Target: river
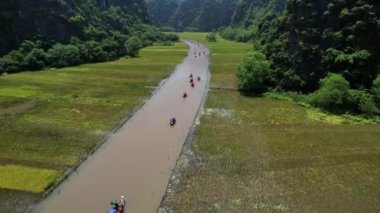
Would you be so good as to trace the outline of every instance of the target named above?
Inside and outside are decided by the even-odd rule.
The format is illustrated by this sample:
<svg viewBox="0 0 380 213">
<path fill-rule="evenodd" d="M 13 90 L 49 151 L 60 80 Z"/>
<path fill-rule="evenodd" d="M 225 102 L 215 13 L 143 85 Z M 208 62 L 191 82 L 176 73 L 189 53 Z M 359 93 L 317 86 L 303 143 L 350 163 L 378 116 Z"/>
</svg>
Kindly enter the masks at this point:
<svg viewBox="0 0 380 213">
<path fill-rule="evenodd" d="M 110 208 L 110 200 L 117 199 L 124 194 L 127 200 L 127 213 L 133 213 L 140 212 L 145 213 L 156 212 L 164 195 L 172 171 L 191 127 L 207 91 L 209 76 L 209 50 L 201 44 L 190 41 L 185 41 L 190 49 L 188 55 L 172 74 L 145 104 L 93 154 L 85 161 L 45 199 L 33 208 L 32 212 L 62 213 L 105 212 Z M 169 126 L 169 120 L 174 115 L 178 121 L 174 127 Z M 190 73 L 194 75 L 195 88 L 190 87 L 189 78 Z M 183 91 L 189 95 L 186 99 L 182 98 Z M 202 81 L 196 80 L 199 75 Z"/>
</svg>

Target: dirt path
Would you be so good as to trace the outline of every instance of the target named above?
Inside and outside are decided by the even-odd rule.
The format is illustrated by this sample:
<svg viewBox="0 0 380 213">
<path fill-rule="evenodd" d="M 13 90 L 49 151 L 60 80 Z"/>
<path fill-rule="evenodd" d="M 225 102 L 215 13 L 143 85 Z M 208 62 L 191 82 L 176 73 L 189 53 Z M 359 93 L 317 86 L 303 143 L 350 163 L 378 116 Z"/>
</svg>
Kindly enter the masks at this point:
<svg viewBox="0 0 380 213">
<path fill-rule="evenodd" d="M 209 59 L 209 51 L 203 45 L 186 41 L 189 46 L 189 54 L 178 68 L 150 100 L 102 146 L 79 167 L 77 171 L 53 191 L 54 192 L 33 209 L 32 212 L 64 213 L 71 212 L 106 212 L 109 207 L 109 202 L 123 194 L 127 197 L 127 213 L 140 212 L 145 213 L 156 212 L 163 196 L 170 176 L 187 135 L 192 125 L 207 88 Z M 168 126 L 170 116 L 176 116 L 177 124 L 173 127 Z M 190 72 L 194 75 L 195 87 L 191 88 L 189 81 Z M 181 97 L 185 90 L 189 95 L 187 99 Z M 202 77 L 200 82 L 196 81 L 197 76 Z M 197 58 L 193 53 L 197 52 Z"/>
</svg>

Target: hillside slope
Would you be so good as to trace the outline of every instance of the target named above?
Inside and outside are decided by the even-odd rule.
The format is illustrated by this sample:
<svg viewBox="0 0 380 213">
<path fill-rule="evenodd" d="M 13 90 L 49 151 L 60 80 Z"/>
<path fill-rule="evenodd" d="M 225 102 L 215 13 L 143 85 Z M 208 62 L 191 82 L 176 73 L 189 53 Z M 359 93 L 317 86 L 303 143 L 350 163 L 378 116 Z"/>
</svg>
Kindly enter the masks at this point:
<svg viewBox="0 0 380 213">
<path fill-rule="evenodd" d="M 44 0 L 6 0 L 0 2 L 0 23 L 7 23 L 0 25 L 0 55 L 18 47 L 24 39 L 37 39 L 45 41 L 68 41 L 71 36 L 78 35 L 85 26 L 92 25 L 108 31 L 113 30 L 128 32 L 128 27 L 137 21 L 148 22 L 148 14 L 144 0 Z"/>
<path fill-rule="evenodd" d="M 210 31 L 223 26 L 227 26 L 231 23 L 231 19 L 237 2 L 237 0 L 185 0 L 181 1 L 169 0 L 147 0 L 147 6 L 153 23 L 157 26 L 161 26 L 169 27 L 177 31 Z"/>
</svg>

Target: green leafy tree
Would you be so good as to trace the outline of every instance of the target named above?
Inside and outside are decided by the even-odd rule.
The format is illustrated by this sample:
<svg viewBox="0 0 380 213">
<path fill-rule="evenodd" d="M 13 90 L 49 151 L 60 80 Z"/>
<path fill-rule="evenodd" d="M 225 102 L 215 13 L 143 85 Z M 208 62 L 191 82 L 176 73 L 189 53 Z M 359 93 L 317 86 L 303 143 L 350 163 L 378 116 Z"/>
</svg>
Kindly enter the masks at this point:
<svg viewBox="0 0 380 213">
<path fill-rule="evenodd" d="M 16 50 L 15 50 L 13 51 L 12 51 L 8 54 L 3 57 L 2 58 L 1 63 L 2 69 L 1 67 L 2 73 L 15 73 L 23 69 L 23 55 L 20 51 Z"/>
<path fill-rule="evenodd" d="M 125 42 L 125 46 L 127 51 L 127 54 L 133 57 L 135 57 L 139 55 L 139 52 L 142 47 L 142 45 L 140 39 L 137 37 L 131 37 Z"/>
<path fill-rule="evenodd" d="M 107 52 L 103 51 L 103 48 L 101 47 L 101 43 L 91 40 L 84 43 L 85 48 L 85 52 L 84 57 L 86 61 L 97 62 L 102 62 L 107 60 L 108 54 Z"/>
<path fill-rule="evenodd" d="M 258 94 L 260 94 L 268 90 L 271 83 L 272 73 L 270 68 L 271 64 L 262 53 L 255 51 L 250 51 L 240 64 L 237 71 L 237 76 L 239 80 L 238 85 L 239 89 L 244 91 L 251 92 Z"/>
<path fill-rule="evenodd" d="M 71 44 L 65 45 L 58 43 L 59 44 L 55 44 L 52 48 L 48 50 L 48 60 L 50 64 L 54 67 L 62 67 L 76 65 L 80 64 L 81 59 L 80 57 L 80 53 L 79 48 Z"/>
<path fill-rule="evenodd" d="M 47 58 L 45 51 L 43 49 L 35 48 L 34 48 L 26 55 L 24 60 L 26 64 L 26 69 L 35 70 L 39 70 L 44 68 L 46 64 Z"/>
</svg>

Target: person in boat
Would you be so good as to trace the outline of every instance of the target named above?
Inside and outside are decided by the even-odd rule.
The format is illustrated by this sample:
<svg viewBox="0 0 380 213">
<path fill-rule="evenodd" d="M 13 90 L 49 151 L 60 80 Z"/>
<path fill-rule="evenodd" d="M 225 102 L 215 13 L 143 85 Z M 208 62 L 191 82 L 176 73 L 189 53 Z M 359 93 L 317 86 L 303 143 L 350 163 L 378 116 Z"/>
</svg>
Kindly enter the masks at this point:
<svg viewBox="0 0 380 213">
<path fill-rule="evenodd" d="M 119 203 L 118 201 L 117 209 L 116 213 L 123 213 L 125 208 L 126 201 L 124 196 L 123 194 L 120 198 Z"/>
<path fill-rule="evenodd" d="M 173 126 L 176 124 L 176 118 L 174 117 L 173 116 L 170 120 L 170 125 Z"/>
<path fill-rule="evenodd" d="M 193 77 L 192 73 L 190 73 L 190 79 L 194 78 Z"/>
<path fill-rule="evenodd" d="M 194 82 L 192 77 L 190 80 L 190 83 L 193 83 Z"/>
<path fill-rule="evenodd" d="M 111 209 L 109 209 L 107 213 L 117 213 L 118 205 L 118 201 L 116 200 L 112 200 L 111 203 Z"/>
<path fill-rule="evenodd" d="M 191 87 L 194 87 L 194 83 L 191 83 Z"/>
<path fill-rule="evenodd" d="M 188 96 L 186 92 L 184 92 L 182 97 L 184 98 L 188 98 L 186 97 Z"/>
</svg>

